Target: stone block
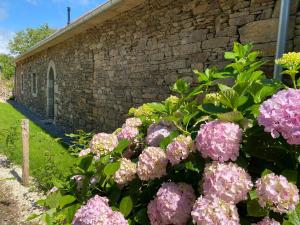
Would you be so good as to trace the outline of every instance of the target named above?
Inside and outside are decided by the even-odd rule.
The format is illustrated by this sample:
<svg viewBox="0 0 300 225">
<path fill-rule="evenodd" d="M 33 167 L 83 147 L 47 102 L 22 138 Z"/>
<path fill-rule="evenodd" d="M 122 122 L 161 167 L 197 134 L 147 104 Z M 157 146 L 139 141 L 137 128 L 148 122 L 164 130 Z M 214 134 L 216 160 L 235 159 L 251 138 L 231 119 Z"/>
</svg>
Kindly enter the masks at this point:
<svg viewBox="0 0 300 225">
<path fill-rule="evenodd" d="M 245 43 L 249 42 L 256 43 L 262 43 L 275 41 L 277 40 L 278 24 L 279 20 L 276 18 L 270 18 L 272 19 L 265 20 L 255 21 L 245 25 L 238 30 L 240 35 L 240 38 L 241 42 Z M 290 19 L 290 24 L 288 34 L 290 39 L 293 35 L 294 27 L 293 18 Z"/>
<path fill-rule="evenodd" d="M 205 49 L 211 49 L 221 47 L 226 47 L 228 42 L 229 42 L 229 37 L 217 37 L 215 38 L 211 38 L 213 39 L 206 40 L 202 42 L 202 48 Z"/>
<path fill-rule="evenodd" d="M 229 25 L 232 26 L 240 26 L 251 22 L 254 21 L 255 17 L 254 15 L 245 15 L 245 16 L 230 18 L 229 21 Z"/>
<path fill-rule="evenodd" d="M 268 42 L 270 43 L 256 44 L 254 46 L 254 50 L 258 50 L 262 52 L 262 56 L 266 57 L 267 56 L 274 56 L 276 52 L 276 42 Z"/>
<path fill-rule="evenodd" d="M 200 30 L 195 30 L 191 32 L 190 39 L 191 42 L 196 42 L 201 41 L 206 39 L 206 34 L 208 33 L 208 29 L 198 29 Z"/>
<path fill-rule="evenodd" d="M 216 31 L 216 37 L 223 37 L 221 36 L 225 37 L 223 36 L 229 37 L 233 37 L 237 35 L 237 27 L 235 26 L 229 26 L 231 27 L 226 27 L 218 31 Z"/>
<path fill-rule="evenodd" d="M 207 12 L 207 11 L 209 8 L 209 3 L 207 2 L 200 2 L 202 3 L 193 8 L 193 14 L 196 15 L 202 14 L 206 12 Z"/>
</svg>

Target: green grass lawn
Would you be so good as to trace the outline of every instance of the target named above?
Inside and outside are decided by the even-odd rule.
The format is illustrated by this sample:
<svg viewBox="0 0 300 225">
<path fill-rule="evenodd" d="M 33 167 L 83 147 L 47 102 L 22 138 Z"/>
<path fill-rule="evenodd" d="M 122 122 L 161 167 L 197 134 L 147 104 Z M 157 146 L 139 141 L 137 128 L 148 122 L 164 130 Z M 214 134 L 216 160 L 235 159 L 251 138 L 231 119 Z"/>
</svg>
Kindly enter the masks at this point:
<svg viewBox="0 0 300 225">
<path fill-rule="evenodd" d="M 30 122 L 30 172 L 38 181 L 42 189 L 47 190 L 52 187 L 52 180 L 59 179 L 63 179 L 69 175 L 70 171 L 76 160 L 76 159 L 69 154 L 66 148 L 63 146 L 38 126 L 31 121 Z M 0 153 L 8 156 L 10 160 L 17 164 L 21 164 L 22 160 L 21 135 L 21 120 L 26 117 L 15 109 L 15 108 L 8 104 L 0 103 Z"/>
</svg>

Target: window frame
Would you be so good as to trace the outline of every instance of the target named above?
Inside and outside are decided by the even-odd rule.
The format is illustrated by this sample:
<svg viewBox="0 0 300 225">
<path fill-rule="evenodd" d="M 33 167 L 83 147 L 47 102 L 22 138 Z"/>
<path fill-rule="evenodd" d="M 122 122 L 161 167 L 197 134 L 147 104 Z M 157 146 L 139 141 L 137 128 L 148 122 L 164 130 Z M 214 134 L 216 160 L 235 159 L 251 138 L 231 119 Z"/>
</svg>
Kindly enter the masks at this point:
<svg viewBox="0 0 300 225">
<path fill-rule="evenodd" d="M 22 71 L 21 76 L 21 93 L 24 93 L 24 89 L 25 83 L 24 84 L 25 80 L 24 78 L 24 74 Z"/>
<path fill-rule="evenodd" d="M 38 82 L 37 75 L 34 71 L 31 75 L 31 92 L 33 97 L 37 97 L 38 91 Z"/>
</svg>

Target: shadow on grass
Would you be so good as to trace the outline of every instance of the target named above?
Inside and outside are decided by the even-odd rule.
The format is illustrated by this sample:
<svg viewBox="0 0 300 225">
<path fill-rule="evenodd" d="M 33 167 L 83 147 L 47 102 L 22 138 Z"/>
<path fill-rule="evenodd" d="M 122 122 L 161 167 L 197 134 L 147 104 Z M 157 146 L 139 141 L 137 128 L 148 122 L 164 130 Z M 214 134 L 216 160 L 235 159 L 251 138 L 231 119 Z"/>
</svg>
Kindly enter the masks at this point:
<svg viewBox="0 0 300 225">
<path fill-rule="evenodd" d="M 62 127 L 57 126 L 48 120 L 46 120 L 41 117 L 23 105 L 13 100 L 8 100 L 7 103 L 9 104 L 16 110 L 30 120 L 53 138 L 60 138 L 59 142 L 63 147 L 67 148 L 71 145 L 72 141 L 73 140 L 69 137 L 65 135 L 67 134 L 65 131 Z"/>
</svg>

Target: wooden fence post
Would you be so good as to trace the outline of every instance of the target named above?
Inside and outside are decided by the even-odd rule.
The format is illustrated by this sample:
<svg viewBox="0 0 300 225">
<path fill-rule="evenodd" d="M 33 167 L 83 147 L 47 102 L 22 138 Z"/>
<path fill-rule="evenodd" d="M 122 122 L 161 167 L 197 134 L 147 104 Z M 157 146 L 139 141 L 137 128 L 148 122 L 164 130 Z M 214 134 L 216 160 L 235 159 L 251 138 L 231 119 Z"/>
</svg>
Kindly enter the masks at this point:
<svg viewBox="0 0 300 225">
<path fill-rule="evenodd" d="M 22 182 L 24 186 L 28 186 L 29 184 L 29 121 L 28 119 L 24 119 L 21 121 L 22 133 L 22 145 L 23 155 L 22 174 Z"/>
</svg>

